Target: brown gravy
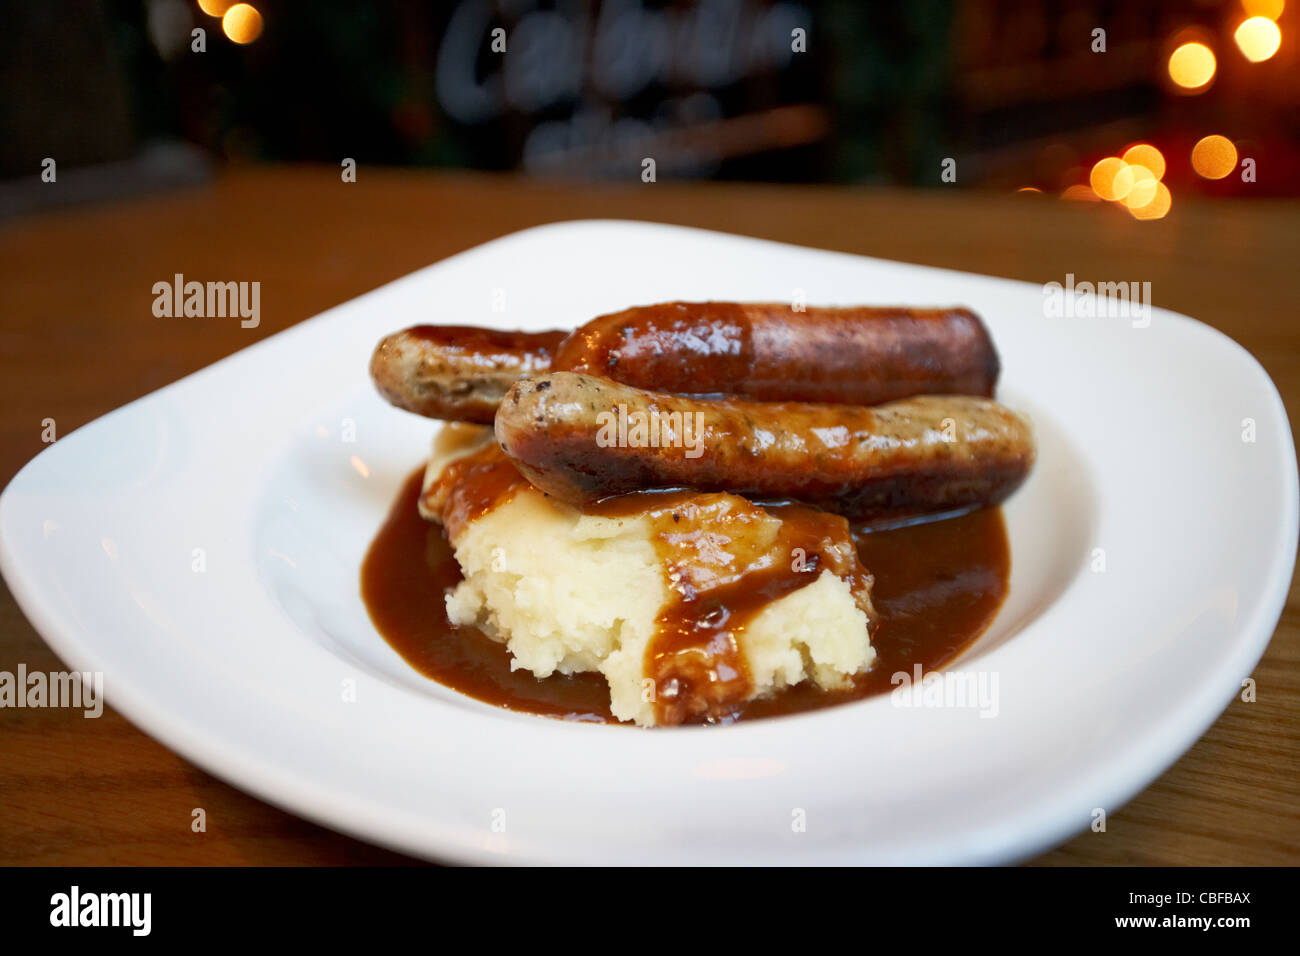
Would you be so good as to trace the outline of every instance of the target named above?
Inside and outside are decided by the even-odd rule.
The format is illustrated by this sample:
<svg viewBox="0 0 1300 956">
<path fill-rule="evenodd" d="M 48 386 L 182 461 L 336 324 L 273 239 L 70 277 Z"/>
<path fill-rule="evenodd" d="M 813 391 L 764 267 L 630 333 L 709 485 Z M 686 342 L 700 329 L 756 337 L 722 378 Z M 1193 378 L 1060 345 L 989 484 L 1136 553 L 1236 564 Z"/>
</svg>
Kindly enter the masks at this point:
<svg viewBox="0 0 1300 956">
<path fill-rule="evenodd" d="M 804 684 L 750 703 L 730 716 L 756 717 L 781 715 L 817 709 L 891 690 L 891 675 L 919 664 L 926 673 L 951 661 L 988 627 L 1005 596 L 1011 562 L 1000 508 L 988 508 L 945 520 L 880 531 L 852 530 L 862 565 L 876 578 L 871 595 L 877 618 L 872 640 L 878 656 L 871 670 L 857 677 L 851 689 L 830 693 Z M 473 698 L 513 710 L 566 719 L 612 723 L 605 678 L 595 673 L 537 679 L 525 670 L 511 671 L 509 651 L 476 629 L 453 626 L 446 618 L 444 592 L 460 580 L 460 571 L 441 527 L 422 519 L 417 511 L 423 468 L 407 479 L 362 566 L 362 596 L 378 632 L 418 672 Z M 718 638 L 699 622 L 718 621 L 720 611 L 680 617 L 678 630 L 662 635 L 655 642 L 665 654 Z M 709 596 L 724 605 L 732 596 L 725 586 Z M 735 617 L 722 635 L 730 641 L 742 621 Z M 773 588 L 786 578 L 772 577 Z"/>
<path fill-rule="evenodd" d="M 658 615 L 655 634 L 647 646 L 644 672 L 657 690 L 654 702 L 657 725 L 672 725 L 703 720 L 721 722 L 739 717 L 751 695 L 752 681 L 740 643 L 750 621 L 769 604 L 813 582 L 824 568 L 849 581 L 863 611 L 868 611 L 869 574 L 860 566 L 848 522 L 842 517 L 792 502 L 759 506 L 739 496 L 674 490 L 633 493 L 587 505 L 584 513 L 604 517 L 637 516 L 647 521 L 659 559 L 671 581 L 670 598 Z"/>
</svg>

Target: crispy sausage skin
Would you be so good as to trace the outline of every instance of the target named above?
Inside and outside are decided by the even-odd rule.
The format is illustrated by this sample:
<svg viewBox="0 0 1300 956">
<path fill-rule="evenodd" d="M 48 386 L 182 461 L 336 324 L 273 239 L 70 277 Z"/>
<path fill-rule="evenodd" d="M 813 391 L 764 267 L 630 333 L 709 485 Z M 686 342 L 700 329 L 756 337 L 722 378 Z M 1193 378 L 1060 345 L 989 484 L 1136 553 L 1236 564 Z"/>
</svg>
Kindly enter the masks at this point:
<svg viewBox="0 0 1300 956">
<path fill-rule="evenodd" d="M 992 396 L 999 373 L 998 356 L 980 319 L 968 309 L 917 309 L 897 307 L 810 308 L 798 313 L 789 305 L 772 303 L 676 302 L 634 308 L 596 318 L 567 336 L 563 332 L 525 333 L 460 326 L 420 326 L 390 335 L 379 343 L 371 361 L 371 374 L 382 395 L 393 405 L 430 417 L 489 424 L 498 401 L 515 378 L 550 368 L 598 375 L 641 388 L 695 395 L 732 395 L 763 401 L 801 401 L 870 405 L 918 394 L 962 394 Z"/>
<path fill-rule="evenodd" d="M 548 369 L 554 349 L 567 334 L 562 331 L 529 333 L 462 326 L 425 326 L 413 327 L 384 337 L 374 351 L 370 366 L 371 377 L 382 396 L 393 405 L 427 417 L 480 424 L 491 424 L 499 401 L 514 381 L 522 376 Z"/>
<path fill-rule="evenodd" d="M 990 337 L 979 317 L 966 308 L 921 309 L 900 307 L 809 307 L 801 312 L 781 303 L 673 302 L 633 308 L 596 318 L 575 331 L 557 349 L 551 367 L 610 378 L 640 388 L 694 395 L 733 395 L 763 401 L 797 401 L 871 405 L 919 394 L 962 394 L 992 397 L 1001 366 Z"/>
<path fill-rule="evenodd" d="M 554 372 L 520 380 L 506 393 L 495 420 L 496 440 L 534 486 L 562 500 L 578 504 L 644 489 L 688 487 L 703 491 L 728 491 L 757 499 L 797 499 L 840 513 L 853 520 L 878 520 L 944 512 L 1000 502 L 1021 484 L 1033 464 L 1035 449 L 1031 427 L 1024 418 L 991 400 L 968 396 L 916 396 L 875 407 L 695 398 L 652 392 L 578 373 Z"/>
</svg>

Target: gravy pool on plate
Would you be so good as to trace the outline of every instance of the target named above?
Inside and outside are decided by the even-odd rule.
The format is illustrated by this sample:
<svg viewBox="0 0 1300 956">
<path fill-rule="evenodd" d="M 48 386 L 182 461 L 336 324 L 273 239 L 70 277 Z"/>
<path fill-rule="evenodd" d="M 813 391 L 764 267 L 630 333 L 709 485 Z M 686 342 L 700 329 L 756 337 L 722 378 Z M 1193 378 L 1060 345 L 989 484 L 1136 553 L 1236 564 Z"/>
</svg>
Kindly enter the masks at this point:
<svg viewBox="0 0 1300 956">
<path fill-rule="evenodd" d="M 800 684 L 740 706 L 733 716 L 747 719 L 809 711 L 893 690 L 890 677 L 901 670 L 911 677 L 917 664 L 925 673 L 949 664 L 989 626 L 1006 595 L 1011 560 L 1001 510 L 994 506 L 947 519 L 876 531 L 854 528 L 854 538 L 863 565 L 875 576 L 871 600 L 877 613 L 871 639 L 877 655 L 871 669 L 852 678 L 852 687 L 836 692 Z M 448 620 L 445 594 L 462 579 L 443 527 L 422 519 L 418 510 L 423 468 L 408 477 L 367 555 L 362 568 L 362 593 L 371 618 L 384 639 L 418 672 L 472 698 L 512 710 L 563 719 L 614 723 L 605 678 L 594 672 L 537 679 L 528 670 L 511 670 L 509 650 L 474 627 L 456 626 Z"/>
</svg>

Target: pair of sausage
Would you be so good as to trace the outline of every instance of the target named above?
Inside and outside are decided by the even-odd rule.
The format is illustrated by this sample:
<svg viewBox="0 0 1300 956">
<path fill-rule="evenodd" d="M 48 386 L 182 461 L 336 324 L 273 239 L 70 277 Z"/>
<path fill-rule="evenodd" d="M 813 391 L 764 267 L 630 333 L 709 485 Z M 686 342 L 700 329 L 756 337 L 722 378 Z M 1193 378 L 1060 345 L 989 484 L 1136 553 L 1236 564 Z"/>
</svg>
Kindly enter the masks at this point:
<svg viewBox="0 0 1300 956">
<path fill-rule="evenodd" d="M 573 504 L 643 489 L 680 486 L 807 501 L 857 520 L 948 511 L 1001 501 L 1023 481 L 1035 457 L 1031 430 L 1024 420 L 991 400 L 999 371 L 998 356 L 980 319 L 967 309 L 815 308 L 797 312 L 787 305 L 677 302 L 603 315 L 570 334 L 505 332 L 463 327 L 421 326 L 388 336 L 377 347 L 370 370 L 381 393 L 396 406 L 429 416 L 496 425 L 498 442 L 534 486 Z"/>
</svg>

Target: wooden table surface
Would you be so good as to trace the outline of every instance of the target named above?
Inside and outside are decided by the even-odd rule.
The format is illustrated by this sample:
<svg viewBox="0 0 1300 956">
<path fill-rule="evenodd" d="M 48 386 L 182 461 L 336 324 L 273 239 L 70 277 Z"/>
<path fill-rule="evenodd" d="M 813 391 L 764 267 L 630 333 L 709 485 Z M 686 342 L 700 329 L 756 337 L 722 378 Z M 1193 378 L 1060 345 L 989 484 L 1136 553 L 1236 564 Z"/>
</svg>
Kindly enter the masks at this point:
<svg viewBox="0 0 1300 956">
<path fill-rule="evenodd" d="M 1154 304 L 1196 316 L 1229 334 L 1254 354 L 1276 382 L 1294 420 L 1300 412 L 1300 285 L 1296 281 L 1300 201 L 1180 201 L 1166 220 L 1143 224 L 1104 204 L 943 190 L 888 192 L 812 187 L 669 183 L 597 186 L 362 167 L 356 183 L 344 184 L 333 168 L 246 168 L 227 171 L 209 186 L 115 203 L 69 208 L 0 224 L 0 486 L 41 449 L 42 420 L 53 417 L 60 435 L 264 337 L 415 269 L 497 236 L 548 221 L 602 216 L 679 223 L 818 247 L 1040 282 L 1079 278 L 1150 280 Z M 96 721 L 69 710 L 0 709 L 0 864 L 315 864 L 408 862 L 405 858 L 309 824 L 225 785 L 161 746 L 109 709 Z M 1294 580 L 1280 625 L 1256 671 L 1257 701 L 1235 701 L 1199 743 L 1145 792 L 1109 817 L 1106 833 L 1085 832 L 1033 862 L 1057 864 L 1300 864 L 1300 605 Z M 205 279 L 258 279 L 262 283 L 261 327 L 242 330 L 236 321 L 158 320 L 151 313 L 153 283 L 178 273 Z M 5 591 L 0 596 L 0 670 L 51 671 L 62 667 Z M 191 809 L 207 809 L 207 833 L 191 833 Z"/>
</svg>

